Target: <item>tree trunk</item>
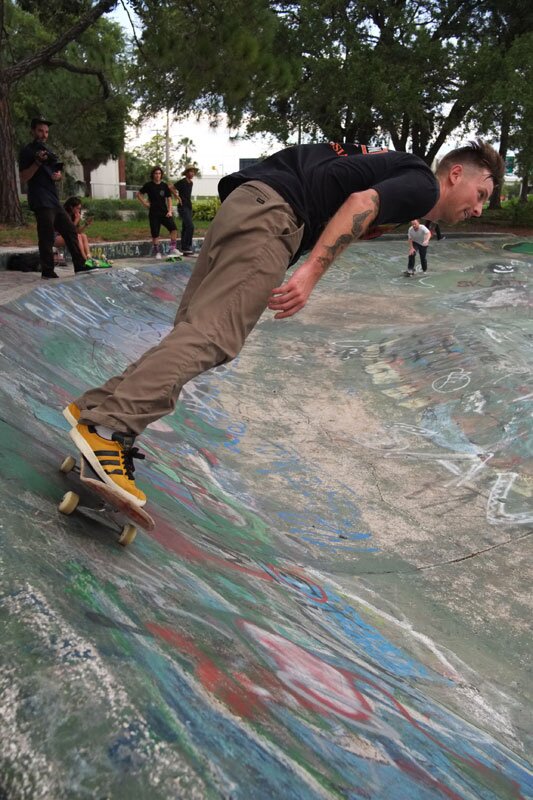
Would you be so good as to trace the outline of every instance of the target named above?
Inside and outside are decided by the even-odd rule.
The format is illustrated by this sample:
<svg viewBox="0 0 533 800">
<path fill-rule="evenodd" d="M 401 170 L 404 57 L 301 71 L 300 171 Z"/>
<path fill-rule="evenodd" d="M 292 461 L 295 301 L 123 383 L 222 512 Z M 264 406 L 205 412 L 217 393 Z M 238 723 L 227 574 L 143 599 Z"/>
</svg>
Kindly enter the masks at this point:
<svg viewBox="0 0 533 800">
<path fill-rule="evenodd" d="M 91 177 L 92 167 L 91 163 L 87 161 L 82 161 L 83 175 L 85 186 L 85 197 L 91 197 L 92 195 Z"/>
<path fill-rule="evenodd" d="M 521 188 L 519 198 L 519 203 L 527 203 L 528 199 L 529 179 L 530 171 L 529 167 L 526 167 L 521 183 Z"/>
<path fill-rule="evenodd" d="M 502 113 L 502 117 L 499 152 L 500 156 L 505 160 L 507 153 L 509 141 L 509 134 L 511 121 L 509 113 L 504 109 Z M 489 204 L 489 209 L 492 210 L 501 208 L 501 194 L 504 186 L 496 186 L 491 196 Z"/>
<path fill-rule="evenodd" d="M 0 209 L 0 224 L 22 225 L 24 220 L 18 192 L 17 173 L 17 167 L 15 155 L 15 146 L 13 134 L 13 126 L 9 101 L 9 87 L 4 83 L 0 83 Z"/>
</svg>

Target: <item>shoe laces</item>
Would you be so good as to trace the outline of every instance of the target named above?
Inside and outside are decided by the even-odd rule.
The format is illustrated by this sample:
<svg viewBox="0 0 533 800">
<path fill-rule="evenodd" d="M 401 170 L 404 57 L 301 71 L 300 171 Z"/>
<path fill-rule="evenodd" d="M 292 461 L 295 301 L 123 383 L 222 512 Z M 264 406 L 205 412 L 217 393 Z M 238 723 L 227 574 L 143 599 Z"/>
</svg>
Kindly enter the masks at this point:
<svg viewBox="0 0 533 800">
<path fill-rule="evenodd" d="M 145 454 L 140 451 L 137 447 L 133 446 L 134 437 L 123 434 L 114 433 L 112 438 L 121 444 L 121 458 L 124 470 L 128 478 L 133 481 L 134 479 L 135 466 L 132 459 L 145 460 Z"/>
</svg>

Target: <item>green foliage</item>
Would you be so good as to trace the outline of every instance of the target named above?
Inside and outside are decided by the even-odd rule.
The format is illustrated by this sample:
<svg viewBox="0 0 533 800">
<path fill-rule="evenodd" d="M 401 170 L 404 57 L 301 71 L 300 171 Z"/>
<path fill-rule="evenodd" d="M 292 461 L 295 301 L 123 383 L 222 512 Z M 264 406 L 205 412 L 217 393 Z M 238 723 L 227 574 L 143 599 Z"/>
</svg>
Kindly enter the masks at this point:
<svg viewBox="0 0 533 800">
<path fill-rule="evenodd" d="M 503 204 L 507 218 L 511 224 L 521 227 L 533 227 L 533 197 L 525 203 L 522 203 L 517 199 L 510 200 Z"/>
<path fill-rule="evenodd" d="M 520 191 L 520 184 L 516 181 L 511 182 L 505 182 L 501 190 L 501 194 L 506 197 L 505 198 L 509 200 L 518 198 Z"/>
<path fill-rule="evenodd" d="M 210 198 L 200 199 L 193 201 L 193 215 L 194 219 L 208 222 L 214 218 L 220 206 L 220 202 L 218 198 Z"/>
<path fill-rule="evenodd" d="M 144 26 L 141 52 L 134 74 L 142 111 L 153 114 L 163 108 L 178 113 L 207 111 L 215 121 L 220 112 L 226 112 L 232 125 L 246 121 L 248 134 L 267 131 L 285 142 L 335 139 L 343 141 L 392 142 L 395 149 L 414 151 L 430 163 L 452 132 L 496 94 L 504 95 L 508 69 L 522 75 L 521 88 L 513 97 L 525 107 L 531 100 L 533 82 L 530 73 L 506 61 L 519 39 L 531 34 L 531 3 L 526 0 L 428 0 L 421 4 L 416 0 L 261 0 L 194 0 L 186 6 L 173 0 L 131 0 Z M 522 133 L 533 128 L 522 115 L 520 127 Z M 493 123 L 495 116 L 493 103 L 488 113 Z"/>
<path fill-rule="evenodd" d="M 26 200 L 23 200 L 21 203 L 23 219 L 23 225 L 35 225 L 35 218 L 34 214 L 30 209 Z"/>
<path fill-rule="evenodd" d="M 130 211 L 135 212 L 136 217 L 139 210 L 139 205 L 138 201 L 129 199 L 86 198 L 82 198 L 82 206 L 85 212 L 86 217 L 89 217 L 95 220 L 122 220 L 121 211 Z M 141 206 L 142 218 L 146 217 L 146 213 Z"/>
<path fill-rule="evenodd" d="M 162 133 L 156 133 L 149 141 L 133 150 L 132 155 L 140 162 L 144 163 L 147 167 L 142 183 L 149 179 L 151 170 L 156 166 L 161 166 L 165 173 L 166 165 L 166 136 Z M 171 141 L 169 144 L 169 176 L 163 176 L 163 180 L 169 180 L 172 175 L 177 174 L 179 170 L 178 149 Z"/>
<path fill-rule="evenodd" d="M 126 183 L 130 186 L 141 186 L 146 181 L 151 169 L 150 163 L 134 152 L 125 152 L 125 167 Z"/>
<path fill-rule="evenodd" d="M 135 75 L 139 98 L 143 112 L 149 114 L 165 109 L 178 114 L 206 110 L 215 115 L 223 111 L 227 112 L 231 122 L 240 120 L 255 94 L 269 94 L 287 86 L 287 65 L 290 61 L 290 52 L 280 53 L 276 39 L 282 23 L 267 0 L 199 0 L 186 5 L 170 0 L 132 0 L 132 5 L 144 27 L 142 47 Z"/>
<path fill-rule="evenodd" d="M 128 118 L 130 99 L 127 89 L 127 49 L 120 26 L 106 19 L 100 19 L 74 42 L 69 43 L 59 57 L 76 68 L 98 70 L 104 75 L 111 95 L 105 100 L 102 86 L 96 74 L 80 74 L 46 64 L 37 68 L 24 78 L 16 83 L 11 92 L 11 100 L 16 146 L 20 149 L 29 139 L 29 119 L 38 114 L 43 114 L 55 123 L 50 130 L 50 146 L 68 162 L 68 153 L 73 151 L 82 162 L 89 162 L 93 168 L 110 158 L 118 156 L 123 150 L 125 125 Z M 91 4 L 85 0 L 69 3 L 54 0 L 50 5 L 29 0 L 15 4 L 8 0 L 6 7 L 6 26 L 9 33 L 9 59 L 14 63 L 55 40 L 60 32 Z M 63 19 L 64 6 L 69 8 L 70 17 Z"/>
</svg>

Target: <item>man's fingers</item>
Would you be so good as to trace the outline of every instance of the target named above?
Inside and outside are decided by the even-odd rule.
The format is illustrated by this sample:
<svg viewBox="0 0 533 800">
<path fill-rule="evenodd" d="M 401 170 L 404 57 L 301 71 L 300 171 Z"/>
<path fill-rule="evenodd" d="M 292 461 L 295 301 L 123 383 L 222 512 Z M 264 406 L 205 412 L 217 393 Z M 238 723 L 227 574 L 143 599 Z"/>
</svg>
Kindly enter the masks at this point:
<svg viewBox="0 0 533 800">
<path fill-rule="evenodd" d="M 279 312 L 274 315 L 274 319 L 281 319 L 292 316 L 298 312 L 303 306 L 303 304 L 297 304 L 288 310 L 286 310 Z"/>
<path fill-rule="evenodd" d="M 268 303 L 269 307 L 284 305 L 288 301 L 292 299 L 291 295 L 280 295 L 276 296 L 271 296 Z"/>
</svg>

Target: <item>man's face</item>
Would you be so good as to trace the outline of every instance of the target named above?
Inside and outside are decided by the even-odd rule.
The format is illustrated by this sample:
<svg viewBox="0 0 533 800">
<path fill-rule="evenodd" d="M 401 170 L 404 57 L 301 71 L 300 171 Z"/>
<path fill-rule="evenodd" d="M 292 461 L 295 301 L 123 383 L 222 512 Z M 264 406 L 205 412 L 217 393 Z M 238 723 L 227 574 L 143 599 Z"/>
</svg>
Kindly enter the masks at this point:
<svg viewBox="0 0 533 800">
<path fill-rule="evenodd" d="M 49 128 L 47 124 L 43 123 L 39 123 L 32 129 L 32 133 L 34 140 L 39 141 L 46 142 L 48 138 L 49 132 Z"/>
<path fill-rule="evenodd" d="M 420 226 L 419 220 L 415 219 L 411 223 L 414 230 L 417 231 Z"/>
<path fill-rule="evenodd" d="M 188 180 L 192 180 L 195 175 L 195 170 L 194 170 L 191 169 L 186 171 L 185 175 Z"/>
<path fill-rule="evenodd" d="M 161 182 L 162 178 L 162 174 L 161 170 L 155 170 L 153 174 L 153 180 L 156 184 L 157 183 Z"/>
<path fill-rule="evenodd" d="M 489 198 L 494 188 L 493 180 L 488 169 L 465 165 L 456 165 L 450 169 L 447 178 L 448 191 L 441 209 L 441 219 L 445 222 L 452 224 L 463 221 L 471 217 L 479 217 L 482 213 L 483 205 Z"/>
</svg>

